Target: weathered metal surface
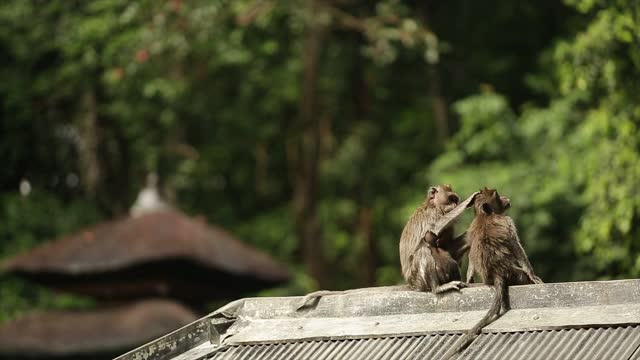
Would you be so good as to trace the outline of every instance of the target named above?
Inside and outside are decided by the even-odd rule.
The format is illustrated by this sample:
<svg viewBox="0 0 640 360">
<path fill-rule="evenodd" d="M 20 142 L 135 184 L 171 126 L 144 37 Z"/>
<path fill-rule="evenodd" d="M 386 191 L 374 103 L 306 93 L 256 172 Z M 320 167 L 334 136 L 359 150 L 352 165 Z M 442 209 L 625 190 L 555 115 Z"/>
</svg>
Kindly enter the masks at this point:
<svg viewBox="0 0 640 360">
<path fill-rule="evenodd" d="M 362 292 L 352 292 L 339 295 L 331 295 L 322 297 L 316 306 L 296 311 L 302 297 L 264 298 L 250 298 L 245 300 L 242 308 L 238 314 L 246 318 L 259 319 L 312 317 L 316 318 L 333 317 L 357 317 L 385 315 L 476 311 L 490 308 L 494 296 L 493 289 L 487 286 L 475 286 L 458 292 L 453 292 L 437 296 L 433 294 L 411 291 L 396 291 L 393 286 L 390 292 L 384 287 L 367 289 Z M 509 287 L 511 309 L 575 307 L 640 303 L 640 280 L 617 280 L 612 281 L 556 283 L 514 286 Z"/>
<path fill-rule="evenodd" d="M 156 360 L 173 359 L 181 355 L 188 353 L 200 346 L 209 342 L 210 330 L 210 320 L 208 316 L 191 323 L 160 338 L 148 344 L 142 346 L 118 357 L 117 360 Z"/>
<path fill-rule="evenodd" d="M 186 308 L 173 302 L 161 300 L 150 300 L 126 306 L 78 312 L 67 311 L 35 312 L 4 324 L 0 328 L 0 356 L 10 357 L 65 356 L 88 354 L 115 353 L 125 351 L 182 326 L 197 319 L 196 315 Z"/>
<path fill-rule="evenodd" d="M 217 347 L 209 343 L 203 343 L 171 359 L 174 360 L 201 360 L 206 359 L 209 355 L 213 354 Z"/>
<path fill-rule="evenodd" d="M 179 359 L 200 359 L 209 351 L 216 351 L 215 359 L 246 359 L 261 358 L 278 360 L 303 358 L 308 359 L 377 359 L 379 353 L 390 355 L 379 359 L 393 359 L 395 354 L 410 354 L 397 359 L 432 358 L 439 355 L 425 353 L 427 348 L 443 353 L 449 345 L 441 345 L 419 348 L 420 344 L 433 341 L 451 343 L 465 330 L 469 329 L 488 309 L 493 298 L 493 290 L 485 285 L 442 296 L 410 291 L 399 291 L 395 288 L 375 288 L 323 297 L 314 308 L 296 311 L 302 297 L 270 298 L 248 298 L 231 303 L 205 318 L 211 324 L 226 324 L 231 321 L 229 329 L 216 331 L 218 348 L 201 348 L 192 358 L 184 355 Z M 612 347 L 625 347 L 632 352 L 636 348 L 640 321 L 640 280 L 623 280 L 619 281 L 585 282 L 529 285 L 510 287 L 512 310 L 486 328 L 478 339 L 485 339 L 492 334 L 494 341 L 508 339 L 506 347 L 512 342 L 521 344 L 508 351 L 515 351 L 523 346 L 519 339 L 536 339 L 548 346 L 578 338 L 582 327 L 592 332 L 585 339 L 595 342 L 601 336 L 612 341 L 624 341 Z M 505 358 L 541 359 L 533 351 L 525 357 L 507 354 Z M 561 359 L 580 358 L 578 349 Z M 603 328 L 627 329 L 609 332 L 597 330 Z M 469 353 L 468 359 L 485 359 Z M 399 343 L 378 338 L 401 339 Z M 157 346 L 155 341 L 140 349 Z M 607 351 L 606 356 L 619 356 Z M 477 339 L 467 351 L 473 350 Z M 486 355 L 488 359 L 503 359 Z"/>
<path fill-rule="evenodd" d="M 640 346 L 640 328 L 636 326 L 629 327 L 579 329 L 527 332 L 484 334 L 480 335 L 475 342 L 456 359 L 491 360 L 544 360 L 548 359 L 577 360 L 628 360 Z M 210 360 L 234 360 L 257 359 L 284 360 L 342 360 L 390 360 L 439 359 L 459 335 L 448 335 L 431 335 L 357 339 L 333 341 L 328 340 L 232 346 L 215 352 L 204 358 Z"/>
<path fill-rule="evenodd" d="M 470 329 L 485 315 L 486 310 L 479 311 L 386 315 L 359 317 L 327 318 L 310 318 L 255 320 L 240 318 L 234 325 L 234 334 L 227 339 L 226 344 L 266 343 L 270 342 L 327 339 L 337 339 L 434 333 L 459 333 Z M 484 329 L 485 332 L 505 332 L 539 330 L 594 326 L 607 326 L 625 324 L 640 324 L 640 304 L 623 304 L 621 305 L 612 305 L 569 308 L 550 308 L 516 309 L 510 311 Z"/>
<path fill-rule="evenodd" d="M 430 335 L 425 336 L 345 340 L 339 341 L 318 341 L 296 342 L 277 344 L 232 346 L 215 353 L 204 359 L 213 360 L 258 359 L 281 360 L 291 360 L 298 359 L 303 360 L 325 359 L 337 360 L 341 359 L 356 360 L 394 360 L 417 359 L 437 359 L 444 354 L 445 350 L 453 344 L 458 335 Z"/>
<path fill-rule="evenodd" d="M 630 359 L 633 353 L 637 351 L 640 346 L 640 326 L 629 326 L 625 327 L 573 329 L 550 331 L 523 332 L 495 334 L 481 334 L 463 353 L 460 359 L 488 360 L 501 359 L 520 359 L 524 360 L 535 359 L 547 360 L 551 359 L 574 360 L 625 360 Z"/>
<path fill-rule="evenodd" d="M 101 298 L 137 298 L 153 296 L 170 296 L 190 302 L 238 297 L 259 289 L 287 281 L 290 276 L 286 268 L 264 253 L 245 244 L 223 229 L 172 211 L 164 211 L 133 218 L 126 218 L 100 224 L 81 232 L 42 245 L 28 252 L 6 260 L 2 267 L 7 271 L 51 287 Z M 205 286 L 214 283 L 217 287 Z"/>
<path fill-rule="evenodd" d="M 116 358 L 116 360 L 142 360 L 187 359 L 191 360 L 198 359 L 211 348 L 217 348 L 220 343 L 228 335 L 227 333 L 221 334 L 218 329 L 228 329 L 228 326 L 232 325 L 237 315 L 244 305 L 245 299 L 239 299 L 228 304 L 208 315 L 182 328 Z M 233 331 L 227 331 L 229 333 Z"/>
<path fill-rule="evenodd" d="M 587 306 L 564 308 L 539 308 L 511 310 L 505 314 L 493 323 L 484 328 L 483 332 L 506 332 L 528 330 L 544 330 L 576 327 L 627 325 L 640 324 L 640 303 L 594 306 Z"/>
</svg>

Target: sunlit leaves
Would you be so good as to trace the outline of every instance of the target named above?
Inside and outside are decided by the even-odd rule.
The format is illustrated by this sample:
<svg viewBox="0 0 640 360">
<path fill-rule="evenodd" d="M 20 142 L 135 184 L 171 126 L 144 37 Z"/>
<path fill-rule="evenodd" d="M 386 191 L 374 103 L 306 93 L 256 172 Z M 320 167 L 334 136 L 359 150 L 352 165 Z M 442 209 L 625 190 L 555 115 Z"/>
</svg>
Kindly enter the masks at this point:
<svg viewBox="0 0 640 360">
<path fill-rule="evenodd" d="M 517 134 L 514 130 L 515 115 L 503 96 L 491 93 L 486 93 L 459 101 L 453 105 L 453 109 L 460 117 L 461 127 L 452 140 L 450 146 L 464 152 L 467 157 L 474 159 L 479 157 L 488 159 L 505 158 L 512 152 L 517 141 Z"/>
<path fill-rule="evenodd" d="M 458 102 L 454 108 L 461 116 L 461 128 L 449 145 L 451 149 L 441 156 L 431 168 L 432 172 L 445 173 L 439 177 L 446 180 L 463 179 L 463 188 L 470 191 L 465 183 L 486 182 L 510 192 L 514 203 L 513 212 L 528 248 L 534 249 L 533 256 L 558 247 L 557 240 L 562 235 L 578 254 L 591 263 L 590 269 L 577 276 L 638 276 L 638 265 L 640 233 L 638 222 L 640 211 L 640 194 L 637 186 L 640 175 L 640 139 L 638 135 L 640 109 L 637 103 L 640 67 L 632 61 L 640 55 L 640 48 L 630 42 L 640 27 L 629 10 L 623 6 L 605 5 L 590 1 L 574 1 L 581 11 L 590 12 L 590 22 L 572 38 L 558 42 L 552 50 L 552 60 L 546 65 L 549 73 L 531 79 L 546 91 L 551 100 L 547 107 L 527 106 L 517 120 L 502 97 L 490 94 L 477 95 Z M 506 152 L 512 155 L 502 157 L 499 165 L 491 160 Z M 550 85 L 555 82 L 560 90 L 560 97 Z M 542 266 L 542 272 L 553 271 Z M 514 139 L 522 145 L 514 147 Z"/>
</svg>

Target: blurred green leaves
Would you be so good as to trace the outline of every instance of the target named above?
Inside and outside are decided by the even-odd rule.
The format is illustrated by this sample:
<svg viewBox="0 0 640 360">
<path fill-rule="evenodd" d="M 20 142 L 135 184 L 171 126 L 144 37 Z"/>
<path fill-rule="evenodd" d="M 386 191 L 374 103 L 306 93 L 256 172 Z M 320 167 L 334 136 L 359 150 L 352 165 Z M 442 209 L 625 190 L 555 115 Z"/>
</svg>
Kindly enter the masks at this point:
<svg viewBox="0 0 640 360">
<path fill-rule="evenodd" d="M 460 118 L 460 130 L 454 135 L 450 144 L 450 148 L 463 152 L 466 160 L 483 159 L 508 159 L 510 154 L 516 151 L 515 147 L 518 142 L 518 134 L 514 131 L 515 115 L 504 96 L 491 93 L 486 93 L 461 100 L 453 104 L 453 109 Z"/>
<path fill-rule="evenodd" d="M 125 214 L 149 170 L 158 172 L 170 200 L 190 214 L 201 214 L 289 265 L 296 275 L 291 285 L 264 294 L 282 295 L 306 292 L 317 286 L 301 262 L 301 240 L 296 237 L 292 200 L 297 152 L 294 143 L 302 134 L 299 121 L 305 32 L 311 23 L 325 27 L 325 45 L 319 55 L 318 87 L 320 150 L 317 209 L 333 288 L 347 288 L 370 283 L 391 284 L 401 281 L 396 245 L 404 222 L 423 198 L 428 184 L 447 182 L 464 196 L 484 186 L 496 187 L 513 200 L 512 214 L 536 269 L 546 281 L 640 276 L 639 107 L 636 94 L 640 93 L 639 6 L 636 1 L 565 0 L 571 10 L 552 0 L 542 0 L 525 4 L 502 1 L 491 7 L 475 2 L 324 2 L 315 13 L 305 1 L 108 0 L 76 1 L 11 0 L 0 3 L 0 153 L 7 169 L 0 176 L 2 211 L 0 256 L 8 256 L 95 222 Z M 91 306 L 85 300 L 62 299 L 9 278 L 0 291 L 0 316 L 10 317 L 31 307 Z M 92 157 L 100 177 L 94 192 L 87 185 L 86 155 L 91 148 L 90 139 L 98 143 Z M 17 194 L 20 180 L 27 179 L 35 190 L 27 197 Z"/>
<path fill-rule="evenodd" d="M 495 186 L 513 198 L 513 214 L 520 226 L 523 239 L 532 252 L 533 259 L 563 257 L 574 262 L 574 270 L 579 278 L 638 276 L 638 258 L 640 254 L 640 200 L 638 189 L 640 174 L 640 138 L 637 131 L 640 120 L 640 108 L 636 100 L 640 84 L 640 68 L 633 60 L 639 56 L 640 24 L 630 8 L 638 4 L 622 1 L 610 5 L 596 7 L 594 2 L 580 1 L 575 3 L 580 11 L 589 14 L 591 21 L 572 38 L 560 41 L 552 48 L 553 60 L 545 64 L 546 75 L 536 75 L 537 83 L 554 83 L 560 91 L 546 87 L 550 103 L 546 106 L 526 105 L 520 116 L 516 117 L 503 96 L 487 93 L 473 96 L 457 102 L 454 106 L 461 118 L 461 128 L 448 145 L 449 150 L 439 157 L 431 168 L 433 172 L 446 173 L 446 182 L 469 177 Z M 555 274 L 566 278 L 566 274 Z"/>
</svg>

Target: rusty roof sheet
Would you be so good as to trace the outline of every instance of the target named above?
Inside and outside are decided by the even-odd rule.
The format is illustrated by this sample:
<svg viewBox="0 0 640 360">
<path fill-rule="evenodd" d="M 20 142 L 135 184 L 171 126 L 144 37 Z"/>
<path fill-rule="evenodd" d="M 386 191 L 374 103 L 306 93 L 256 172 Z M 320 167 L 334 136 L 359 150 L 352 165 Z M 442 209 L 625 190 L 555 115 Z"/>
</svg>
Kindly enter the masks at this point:
<svg viewBox="0 0 640 360">
<path fill-rule="evenodd" d="M 116 353 L 125 351 L 196 320 L 197 316 L 182 305 L 167 300 L 149 300 L 126 306 L 84 311 L 62 311 L 34 312 L 0 325 L 0 355 L 11 358 L 18 357 L 76 356 L 84 354 Z"/>
<path fill-rule="evenodd" d="M 4 260 L 3 267 L 8 272 L 24 276 L 49 286 L 100 297 L 133 291 L 136 287 L 142 292 L 144 286 L 155 289 L 151 294 L 164 295 L 168 293 L 167 287 L 190 281 L 194 283 L 191 289 L 214 283 L 237 283 L 226 293 L 235 296 L 287 281 L 290 277 L 288 270 L 268 255 L 244 243 L 223 229 L 172 211 L 164 211 L 133 218 L 129 217 L 100 224 L 63 238 L 43 244 L 26 253 Z M 181 274 L 183 279 L 177 279 L 171 284 L 161 283 L 163 279 Z M 153 281 L 149 280 L 146 285 L 141 284 L 149 273 L 153 273 Z M 108 280 L 109 274 L 116 274 Z"/>
<path fill-rule="evenodd" d="M 489 286 L 478 286 L 442 296 L 411 291 L 401 287 L 359 289 L 342 294 L 325 296 L 311 308 L 296 311 L 303 297 L 251 298 L 235 301 L 190 325 L 122 356 L 116 360 L 161 359 L 184 360 L 223 359 L 266 359 L 279 360 L 302 359 L 436 359 L 447 350 L 462 333 L 471 329 L 490 307 L 494 293 Z M 640 280 L 618 280 L 589 282 L 558 283 L 509 287 L 511 310 L 486 327 L 458 359 L 623 359 L 640 358 Z M 188 334 L 198 334 L 198 341 L 188 341 Z"/>
</svg>

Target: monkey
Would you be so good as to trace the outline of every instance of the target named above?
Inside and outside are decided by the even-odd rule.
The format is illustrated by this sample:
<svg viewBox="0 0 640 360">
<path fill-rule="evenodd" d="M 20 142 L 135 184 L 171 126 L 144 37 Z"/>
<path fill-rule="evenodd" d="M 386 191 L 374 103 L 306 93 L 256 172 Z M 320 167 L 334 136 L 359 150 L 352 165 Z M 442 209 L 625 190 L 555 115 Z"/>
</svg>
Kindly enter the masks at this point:
<svg viewBox="0 0 640 360">
<path fill-rule="evenodd" d="M 512 219 L 504 214 L 511 206 L 510 198 L 501 195 L 494 189 L 483 188 L 474 199 L 474 208 L 475 216 L 465 235 L 470 246 L 469 255 L 469 268 L 466 281 L 472 280 L 473 274 L 476 270 L 485 284 L 493 286 L 495 293 L 495 298 L 491 308 L 483 318 L 470 330 L 461 337 L 443 357 L 447 360 L 468 346 L 484 327 L 509 310 L 508 291 L 508 285 L 541 284 L 542 280 L 536 276 L 519 239 L 515 225 Z"/>
<path fill-rule="evenodd" d="M 450 185 L 440 185 L 429 189 L 427 196 L 421 206 L 415 210 L 403 230 L 399 246 L 400 250 L 401 265 L 408 285 L 390 286 L 382 288 L 368 288 L 339 291 L 320 290 L 309 294 L 304 297 L 298 310 L 318 301 L 322 296 L 339 294 L 387 291 L 404 291 L 408 290 L 431 291 L 437 294 L 450 290 L 458 290 L 466 286 L 461 280 L 458 263 L 468 249 L 464 239 L 464 234 L 454 239 L 453 224 L 466 208 L 470 206 L 477 192 L 473 194 L 463 202 L 459 204 L 459 196 L 453 192 Z M 421 260 L 425 267 L 420 269 Z"/>
<path fill-rule="evenodd" d="M 464 236 L 454 237 L 454 220 L 473 201 L 474 195 L 465 201 L 464 206 L 458 207 L 459 197 L 452 189 L 450 185 L 440 185 L 429 189 L 428 193 L 422 205 L 416 209 L 403 229 L 399 245 L 401 265 L 403 276 L 411 289 L 418 291 L 430 291 L 437 294 L 453 290 L 459 290 L 467 286 L 461 280 L 458 263 L 466 250 L 464 243 Z"/>
</svg>

